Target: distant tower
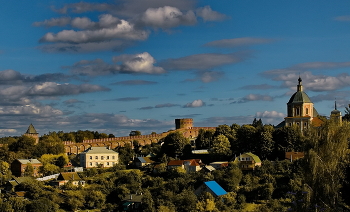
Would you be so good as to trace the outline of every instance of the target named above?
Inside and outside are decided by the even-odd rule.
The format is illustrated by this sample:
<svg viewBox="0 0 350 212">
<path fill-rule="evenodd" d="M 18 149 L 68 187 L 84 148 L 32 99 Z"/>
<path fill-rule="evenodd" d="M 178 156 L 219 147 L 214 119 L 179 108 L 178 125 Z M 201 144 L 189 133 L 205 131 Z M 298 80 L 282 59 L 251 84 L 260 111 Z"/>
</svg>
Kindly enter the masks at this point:
<svg viewBox="0 0 350 212">
<path fill-rule="evenodd" d="M 36 145 L 39 141 L 39 135 L 36 130 L 32 124 L 30 124 L 25 134 L 23 135 L 34 138 L 35 139 L 35 143 Z"/>
<path fill-rule="evenodd" d="M 342 123 L 342 119 L 341 112 L 338 110 L 337 109 L 336 100 L 335 103 L 335 107 L 333 111 L 331 111 L 330 120 L 331 120 L 340 124 Z"/>
<path fill-rule="evenodd" d="M 193 120 L 192 118 L 188 118 L 186 119 L 175 119 L 175 126 L 176 128 L 174 129 L 191 129 L 193 126 Z"/>
<path fill-rule="evenodd" d="M 302 80 L 299 76 L 297 88 L 297 92 L 294 93 L 287 104 L 287 117 L 285 117 L 285 126 L 290 126 L 294 125 L 299 126 L 301 130 L 305 129 L 309 127 L 312 121 L 318 114 L 314 107 L 313 103 L 308 96 L 303 90 L 302 81 Z"/>
</svg>

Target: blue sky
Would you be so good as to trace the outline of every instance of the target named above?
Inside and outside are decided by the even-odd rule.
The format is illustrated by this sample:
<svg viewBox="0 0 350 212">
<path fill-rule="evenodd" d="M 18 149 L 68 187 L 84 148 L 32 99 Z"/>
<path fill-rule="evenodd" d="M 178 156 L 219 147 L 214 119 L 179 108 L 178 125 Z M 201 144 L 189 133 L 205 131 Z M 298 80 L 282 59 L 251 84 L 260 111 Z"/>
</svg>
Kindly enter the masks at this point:
<svg viewBox="0 0 350 212">
<path fill-rule="evenodd" d="M 195 126 L 216 126 L 222 124 L 249 124 L 256 118 L 261 118 L 264 124 L 279 124 L 286 115 L 286 104 L 296 88 L 299 74 L 303 80 L 304 89 L 321 115 L 328 116 L 333 109 L 335 98 L 339 109 L 344 113 L 344 109 L 350 102 L 350 78 L 349 74 L 350 62 L 350 1 L 242 1 L 222 0 L 218 1 L 166 0 L 69 1 L 3 1 L 0 10 L 2 29 L 0 33 L 0 136 L 22 135 L 31 122 L 40 134 L 57 131 L 91 130 L 119 136 L 128 135 L 131 130 L 140 130 L 142 134 L 159 133 L 174 128 L 174 118 L 193 118 Z"/>
</svg>

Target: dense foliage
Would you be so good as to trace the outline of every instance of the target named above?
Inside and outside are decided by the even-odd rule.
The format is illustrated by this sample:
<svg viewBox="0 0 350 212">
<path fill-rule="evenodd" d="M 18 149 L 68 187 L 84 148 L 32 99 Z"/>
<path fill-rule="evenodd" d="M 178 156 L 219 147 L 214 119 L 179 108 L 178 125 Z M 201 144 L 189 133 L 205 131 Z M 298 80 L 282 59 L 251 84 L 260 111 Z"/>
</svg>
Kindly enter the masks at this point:
<svg viewBox="0 0 350 212">
<path fill-rule="evenodd" d="M 131 194 L 142 194 L 142 211 L 156 212 L 193 211 L 252 211 L 256 212 L 265 211 L 349 211 L 350 200 L 348 198 L 350 177 L 349 166 L 349 148 L 350 124 L 346 121 L 340 126 L 328 121 L 319 128 L 310 128 L 302 133 L 298 129 L 291 127 L 284 127 L 276 129 L 272 126 L 262 124 L 261 120 L 256 120 L 250 125 L 220 125 L 214 130 L 200 130 L 194 146 L 180 132 L 172 132 L 158 143 L 141 147 L 136 139 L 132 145 L 116 148 L 120 155 L 120 164 L 108 169 L 92 168 L 78 174 L 88 183 L 85 187 L 67 184 L 58 189 L 41 182 L 35 180 L 21 184 L 16 187 L 16 191 L 27 191 L 23 200 L 9 193 L 1 193 L 0 211 L 67 211 L 86 210 L 123 211 L 123 201 Z M 0 149 L 0 167 L 1 181 L 3 188 L 11 175 L 8 168 L 13 159 L 20 156 L 37 157 L 44 163 L 41 173 L 48 174 L 62 171 L 69 158 L 62 153 L 62 137 L 65 133 L 58 132 L 43 136 L 38 145 L 33 145 L 33 140 L 25 137 L 3 139 L 7 145 L 3 145 Z M 202 170 L 198 172 L 187 173 L 181 168 L 167 170 L 166 165 L 169 160 L 176 158 L 187 159 L 201 157 L 197 155 L 191 155 L 191 148 L 208 149 L 209 154 L 200 159 L 206 163 L 222 160 L 232 160 L 237 155 L 247 152 L 251 152 L 259 156 L 262 160 L 262 166 L 258 167 L 253 171 L 243 171 L 232 161 L 227 167 L 210 172 Z M 214 180 L 229 193 L 218 197 L 206 192 L 196 196 L 194 191 L 205 182 Z M 156 155 L 151 159 L 156 161 L 156 167 L 150 166 L 140 169 L 134 169 L 131 162 L 136 155 L 150 155 Z M 297 160 L 285 160 L 284 153 L 290 151 L 305 152 L 305 157 Z M 28 168 L 27 173 L 32 171 Z"/>
</svg>

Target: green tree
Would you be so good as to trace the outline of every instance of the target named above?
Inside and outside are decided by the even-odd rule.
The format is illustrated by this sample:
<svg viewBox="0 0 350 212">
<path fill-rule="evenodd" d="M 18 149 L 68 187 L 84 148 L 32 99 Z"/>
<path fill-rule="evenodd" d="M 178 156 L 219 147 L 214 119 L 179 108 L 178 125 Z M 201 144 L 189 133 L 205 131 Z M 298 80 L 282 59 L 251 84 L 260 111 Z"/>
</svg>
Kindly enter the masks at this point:
<svg viewBox="0 0 350 212">
<path fill-rule="evenodd" d="M 232 154 L 230 147 L 231 147 L 230 143 L 228 139 L 225 135 L 219 134 L 221 135 L 216 136 L 213 141 L 213 144 L 209 150 L 209 154 L 210 154 L 218 158 L 218 159 L 222 159 L 226 157 L 231 156 L 231 152 Z"/>
<path fill-rule="evenodd" d="M 24 136 L 19 137 L 18 141 L 16 142 L 11 143 L 9 146 L 9 150 L 12 151 L 16 152 L 20 152 L 23 154 L 22 157 L 26 157 L 29 158 L 32 156 L 35 149 L 35 140 L 34 138 L 23 135 Z"/>
<path fill-rule="evenodd" d="M 214 137 L 217 137 L 218 135 L 222 135 L 226 136 L 229 140 L 231 144 L 235 142 L 236 140 L 236 132 L 235 128 L 231 128 L 230 126 L 226 125 L 219 125 L 218 128 L 217 126 L 214 134 Z"/>
<path fill-rule="evenodd" d="M 275 142 L 275 150 L 279 158 L 284 158 L 284 156 L 285 152 L 296 151 L 303 151 L 304 147 L 304 138 L 300 130 L 300 129 L 295 126 L 287 126 L 280 128 L 276 129 L 273 133 L 273 139 Z"/>
<path fill-rule="evenodd" d="M 250 125 L 242 125 L 237 131 L 237 140 L 236 145 L 233 150 L 235 154 L 239 154 L 243 152 L 249 152 L 256 153 L 256 152 L 259 147 L 257 135 L 257 129 L 254 127 Z"/>
<path fill-rule="evenodd" d="M 45 175 L 50 175 L 54 174 L 59 173 L 59 169 L 60 170 L 58 166 L 57 166 L 53 164 L 50 163 L 46 164 L 40 167 L 40 172 L 44 174 Z"/>
<path fill-rule="evenodd" d="M 60 155 L 57 159 L 55 163 L 55 165 L 61 168 L 62 168 L 69 162 L 68 157 L 67 155 Z"/>
<path fill-rule="evenodd" d="M 163 144 L 161 148 L 161 152 L 171 157 L 181 156 L 186 145 L 189 145 L 190 143 L 189 139 L 185 138 L 182 133 L 178 132 L 173 132 L 168 134 L 163 140 L 164 143 Z"/>
<path fill-rule="evenodd" d="M 34 169 L 31 163 L 27 163 L 27 165 L 24 172 L 24 176 L 33 176 L 34 172 Z"/>
<path fill-rule="evenodd" d="M 130 144 L 125 144 L 125 146 L 123 147 L 119 147 L 117 150 L 119 154 L 119 163 L 121 164 L 128 165 L 131 160 L 133 160 L 133 158 L 135 154 L 135 153 Z"/>
<path fill-rule="evenodd" d="M 214 130 L 210 130 L 200 129 L 198 133 L 198 135 L 195 141 L 197 150 L 198 149 L 208 149 L 212 143 L 213 137 L 215 132 Z"/>
<path fill-rule="evenodd" d="M 83 208 L 85 201 L 84 196 L 80 190 L 74 190 L 76 191 L 67 190 L 69 191 L 65 191 L 66 198 L 65 199 L 65 203 L 68 207 L 70 210 L 75 211 L 78 209 L 79 209 Z"/>
<path fill-rule="evenodd" d="M 92 208 L 99 208 L 101 209 L 104 205 L 106 200 L 106 196 L 101 191 L 95 190 L 86 190 L 85 193 L 85 199 L 87 207 Z"/>
<path fill-rule="evenodd" d="M 305 184 L 304 191 L 310 193 L 310 202 L 313 204 L 324 205 L 335 211 L 341 201 L 341 196 L 340 192 L 345 176 L 345 168 L 348 164 L 349 158 L 348 152 L 350 132 L 350 122 L 344 122 L 341 126 L 331 122 L 327 122 L 318 128 L 313 128 L 308 131 L 307 140 L 306 138 L 307 148 L 305 159 L 306 163 L 304 168 Z"/>
<path fill-rule="evenodd" d="M 50 199 L 44 197 L 39 199 L 31 201 L 30 205 L 29 203 L 27 209 L 27 211 L 30 212 L 53 212 L 58 211 L 59 207 L 59 205 L 58 205 L 50 200 Z"/>
<path fill-rule="evenodd" d="M 266 125 L 257 129 L 258 137 L 259 148 L 256 149 L 256 154 L 262 159 L 275 159 L 275 157 L 273 157 L 273 153 L 275 145 L 275 143 L 273 139 L 273 132 L 274 130 L 272 126 L 270 125 Z"/>
<path fill-rule="evenodd" d="M 345 113 L 343 117 L 342 116 L 343 121 L 350 121 L 350 104 L 349 107 L 345 107 Z"/>
<path fill-rule="evenodd" d="M 141 134 L 141 132 L 137 130 L 135 131 L 131 131 L 129 134 L 129 136 L 140 136 Z"/>
</svg>

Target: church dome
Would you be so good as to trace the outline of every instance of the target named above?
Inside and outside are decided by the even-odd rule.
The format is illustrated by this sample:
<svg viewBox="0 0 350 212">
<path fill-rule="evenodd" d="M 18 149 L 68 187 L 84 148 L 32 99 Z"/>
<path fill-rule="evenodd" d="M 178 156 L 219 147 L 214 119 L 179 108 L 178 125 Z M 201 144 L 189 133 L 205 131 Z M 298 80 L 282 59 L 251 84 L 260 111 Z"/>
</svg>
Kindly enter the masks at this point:
<svg viewBox="0 0 350 212">
<path fill-rule="evenodd" d="M 288 103 L 288 104 L 291 103 L 312 103 L 310 99 L 306 93 L 302 91 L 298 91 L 292 95 Z"/>
<path fill-rule="evenodd" d="M 298 82 L 299 82 L 297 86 L 297 92 L 292 95 L 288 103 L 288 104 L 293 103 L 312 103 L 310 99 L 307 94 L 303 91 L 302 80 L 299 76 Z"/>
</svg>

